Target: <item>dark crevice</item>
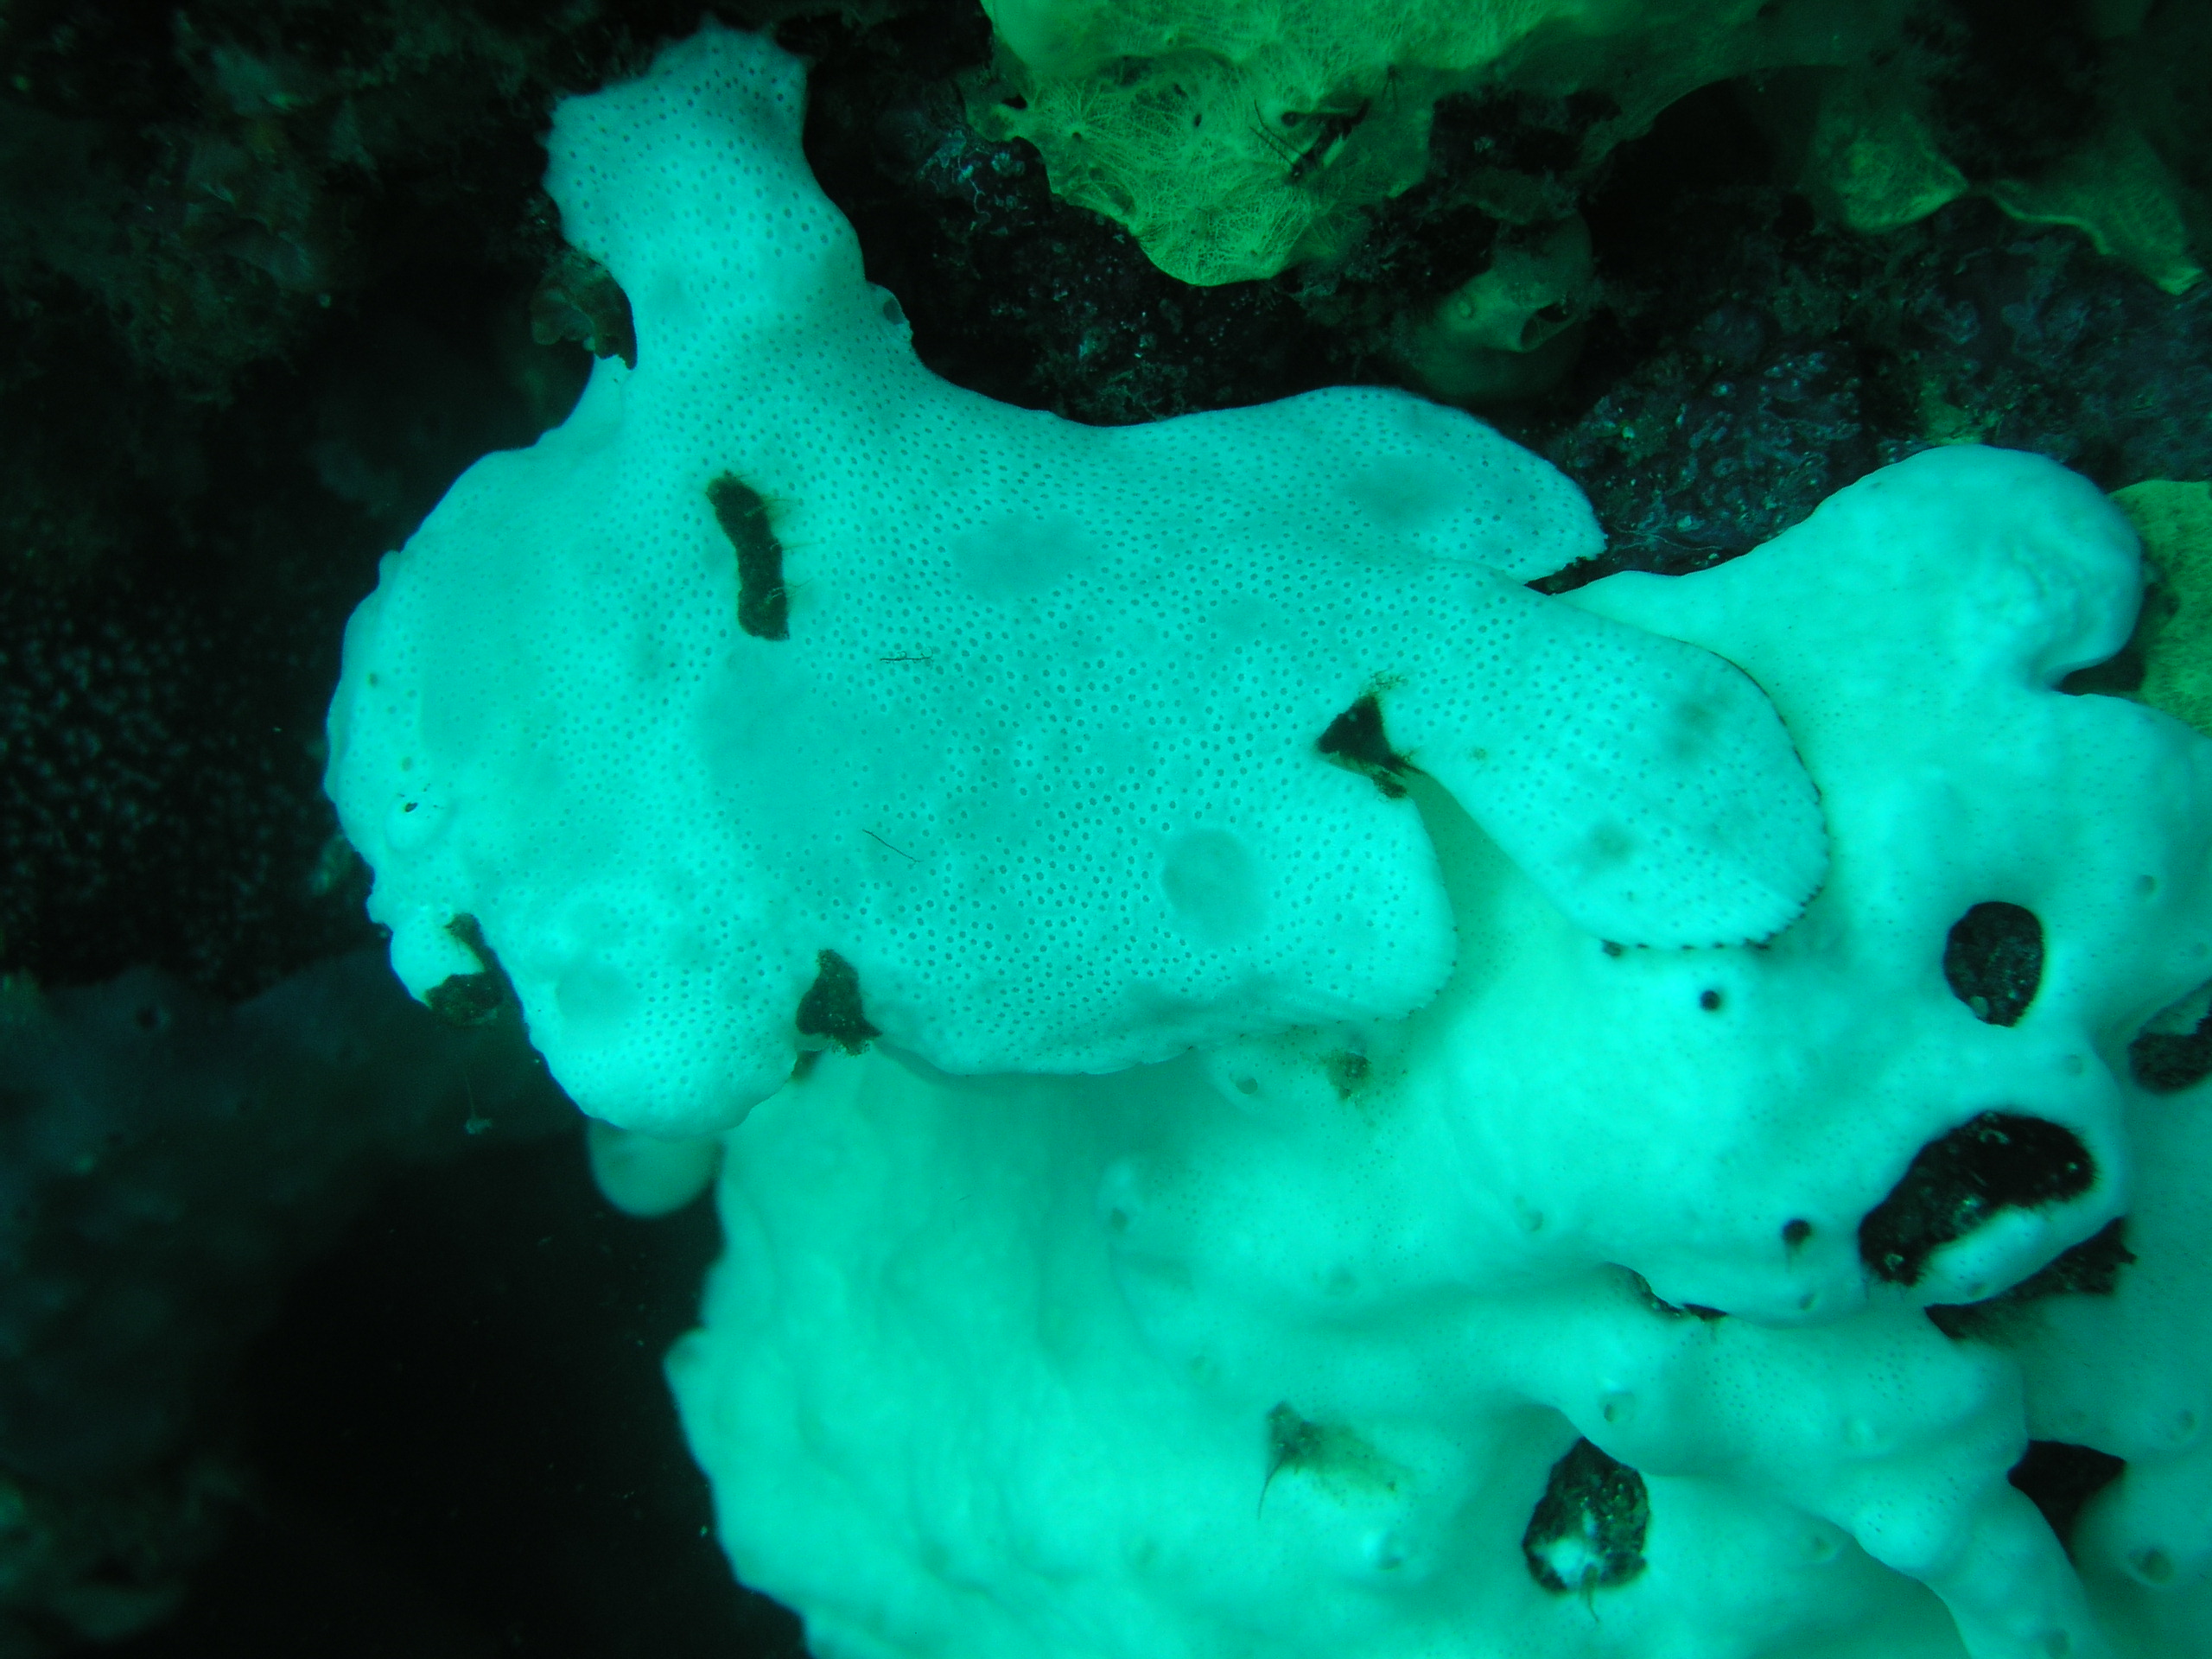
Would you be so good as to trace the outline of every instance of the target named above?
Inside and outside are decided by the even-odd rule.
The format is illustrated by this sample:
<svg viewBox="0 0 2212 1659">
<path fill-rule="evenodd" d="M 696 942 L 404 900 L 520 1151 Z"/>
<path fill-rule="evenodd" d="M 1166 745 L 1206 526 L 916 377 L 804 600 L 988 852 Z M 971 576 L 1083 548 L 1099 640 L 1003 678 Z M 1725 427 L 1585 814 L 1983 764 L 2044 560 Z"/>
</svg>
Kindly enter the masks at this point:
<svg viewBox="0 0 2212 1659">
<path fill-rule="evenodd" d="M 2086 1147 L 2072 1131 L 2046 1121 L 2010 1112 L 1982 1112 L 1920 1150 L 1893 1191 L 1862 1221 L 1859 1233 L 1862 1261 L 1881 1280 L 1908 1286 L 1917 1283 L 1936 1250 L 1972 1232 L 2005 1207 L 2032 1208 L 2064 1202 L 2087 1192 L 2095 1182 L 2094 1165 Z"/>
<path fill-rule="evenodd" d="M 2125 1243 L 2125 1217 L 2114 1219 L 2095 1235 L 2062 1253 L 2026 1280 L 1993 1298 L 1973 1304 L 1930 1306 L 1926 1311 L 1932 1322 L 1953 1338 L 1990 1336 L 2017 1310 L 2049 1297 L 2063 1294 L 2111 1296 L 2117 1290 L 2120 1270 L 2138 1259 Z"/>
<path fill-rule="evenodd" d="M 1628 1277 L 1638 1299 L 1649 1311 L 1667 1319 L 1695 1318 L 1708 1323 L 1726 1318 L 1725 1310 L 1695 1303 L 1673 1304 L 1658 1296 L 1643 1275 L 1629 1271 Z"/>
<path fill-rule="evenodd" d="M 2080 1512 L 2088 1501 L 2121 1474 L 2126 1465 L 2123 1459 L 2088 1447 L 2064 1442 L 2031 1440 L 2026 1454 L 2008 1473 L 2009 1482 L 2033 1502 L 2059 1540 L 2070 1545 L 2070 1535 Z"/>
<path fill-rule="evenodd" d="M 2132 1075 L 2140 1086 L 2155 1094 L 2170 1094 L 2189 1089 L 2212 1074 L 2212 1013 L 2208 1013 L 2184 1033 L 2146 1028 L 2130 1045 L 2128 1053 Z"/>
</svg>

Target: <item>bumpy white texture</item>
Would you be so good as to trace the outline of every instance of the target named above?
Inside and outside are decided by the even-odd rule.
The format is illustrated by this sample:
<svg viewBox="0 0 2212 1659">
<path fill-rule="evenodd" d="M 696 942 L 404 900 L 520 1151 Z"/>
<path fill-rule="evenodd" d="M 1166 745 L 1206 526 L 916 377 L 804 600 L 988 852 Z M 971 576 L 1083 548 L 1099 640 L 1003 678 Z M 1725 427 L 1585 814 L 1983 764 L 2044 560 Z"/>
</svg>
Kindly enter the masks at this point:
<svg viewBox="0 0 2212 1659">
<path fill-rule="evenodd" d="M 394 966 L 417 995 L 481 966 L 449 925 L 474 916 L 521 997 L 533 1039 L 573 1097 L 603 1119 L 673 1134 L 727 1126 L 791 1073 L 798 1007 L 831 950 L 854 968 L 868 1021 L 946 1069 L 1103 1070 L 1295 1022 L 1402 1014 L 1435 993 L 1452 962 L 1451 923 L 1416 813 L 1316 749 L 1334 720 L 1364 695 L 1378 697 L 1390 741 L 1441 780 L 1571 915 L 1608 938 L 1675 945 L 1758 938 L 1789 923 L 1821 878 L 1826 850 L 1812 787 L 1758 689 L 1719 658 L 1531 594 L 1519 582 L 1595 549 L 1588 506 L 1563 477 L 1474 420 L 1390 391 L 1344 390 L 1128 429 L 1090 429 L 959 391 L 919 365 L 894 300 L 864 282 L 854 236 L 808 175 L 800 148 L 801 67 L 764 39 L 713 29 L 666 53 L 645 78 L 560 106 L 548 181 L 571 241 L 609 266 L 634 308 L 639 366 L 603 360 L 570 420 L 526 451 L 487 456 L 459 480 L 353 618 L 332 717 L 329 785 L 349 838 L 377 873 L 372 914 L 391 928 Z M 708 497 L 725 476 L 758 494 L 780 543 L 788 639 L 741 629 L 740 560 Z"/>
<path fill-rule="evenodd" d="M 1592 1219 L 1613 1258 L 1646 1265 L 1661 1295 L 1788 1318 L 1801 1297 L 1831 1305 L 1853 1282 L 1855 1219 L 1897 1181 L 1916 1148 L 1983 1110 L 2001 1109 L 2061 1124 L 2080 1137 L 2103 1173 L 2095 1191 L 2063 1211 L 2012 1214 L 1945 1255 L 1919 1284 L 1923 1302 L 1975 1302 L 2098 1229 L 2126 1207 L 2130 1165 L 2114 1060 L 2147 1019 L 2212 976 L 2205 848 L 2212 826 L 2212 749 L 2170 717 L 2132 702 L 2056 694 L 2063 675 L 2115 653 L 2129 635 L 2141 588 L 2135 536 L 2094 486 L 2038 456 L 1965 446 L 1930 451 L 1861 480 L 1758 553 L 1688 581 L 1620 575 L 1575 596 L 1588 608 L 1708 645 L 1744 667 L 1773 697 L 1821 787 L 1837 850 L 1827 886 L 1802 922 L 1759 952 L 1667 957 L 1630 971 L 1671 976 L 1686 1006 L 1710 988 L 1724 1004 L 1655 1056 L 1674 1115 L 1619 1116 L 1599 1104 L 1611 1077 L 1592 1049 L 1581 1094 L 1598 1116 L 1558 1110 L 1508 1129 L 1519 1157 L 1556 1170 L 1572 1161 L 1588 1187 L 1564 1204 Z M 2040 988 L 2027 1017 L 2009 1028 L 1978 1021 L 1948 987 L 1941 968 L 1948 930 L 1973 906 L 1996 900 L 2026 907 L 2046 935 Z M 1765 1195 L 1731 1228 L 1705 1211 L 1689 1226 L 1663 1179 L 1624 1195 L 1627 1175 L 1712 1159 L 1769 1166 L 1779 1135 L 1807 1138 L 1805 1184 Z M 1610 962 L 1569 942 L 1548 992 L 1525 972 L 1493 990 L 1502 1020 L 1546 1020 L 1563 1039 L 1585 977 Z M 1504 1099 L 1516 1087 L 1516 1061 L 1471 1053 L 1447 1088 Z M 1786 1218 L 1814 1223 L 1815 1237 L 1785 1259 L 1771 1243 Z M 1796 1057 L 1773 1071 L 1728 1065 L 1745 1042 L 1755 1052 Z"/>
<path fill-rule="evenodd" d="M 2212 743 L 2140 705 L 2054 689 L 2124 639 L 2140 584 L 2131 535 L 2089 486 L 2037 458 L 1966 448 L 1920 456 L 1854 486 L 1767 548 L 1698 576 L 1611 578 L 1577 602 L 1722 651 L 1766 687 L 1802 749 L 1834 829 L 1834 874 L 1802 921 L 1763 948 L 1611 950 L 1555 906 L 1440 787 L 1415 780 L 1464 942 L 1452 983 L 1414 1017 L 1253 1039 L 1111 1078 L 957 1080 L 880 1055 L 827 1058 L 727 1136 L 720 1198 L 728 1248 L 670 1372 L 739 1575 L 800 1609 L 822 1659 L 2169 1659 L 2212 1649 L 2212 1461 L 2200 1450 L 2212 1412 L 2212 1087 L 2154 1100 L 2130 1079 L 2128 1046 L 2148 1020 L 2186 1030 L 2212 971 Z M 2071 1200 L 1999 1207 L 1934 1252 L 1913 1284 L 1877 1281 L 1860 1257 L 1859 1230 L 1923 1147 L 1991 1111 L 2066 1127 L 2088 1151 L 2094 1177 Z M 1565 1594 L 1540 1586 L 1521 1548 L 1550 1468 L 1580 1435 L 1643 1474 L 1650 1508 L 1641 1573 Z M 1945 980 L 1946 937 L 1969 907 L 1998 900 L 2031 909 L 2044 931 L 2041 981 L 2017 1025 L 1986 1024 Z M 2031 1340 L 1945 1337 L 1921 1308 L 1995 1296 L 2125 1212 L 2134 1253 L 2118 1294 L 2026 1303 Z M 2005 1479 L 2033 1433 L 2140 1459 L 2082 1521 L 2092 1596 L 2031 1501 Z"/>
</svg>

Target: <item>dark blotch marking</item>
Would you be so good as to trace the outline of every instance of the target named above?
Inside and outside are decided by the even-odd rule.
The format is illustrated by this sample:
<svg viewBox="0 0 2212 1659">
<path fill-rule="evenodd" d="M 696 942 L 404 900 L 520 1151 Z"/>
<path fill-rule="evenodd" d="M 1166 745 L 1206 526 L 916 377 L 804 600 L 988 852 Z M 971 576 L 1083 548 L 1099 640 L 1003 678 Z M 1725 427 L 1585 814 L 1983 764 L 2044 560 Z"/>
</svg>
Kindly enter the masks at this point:
<svg viewBox="0 0 2212 1659">
<path fill-rule="evenodd" d="M 1322 1455 L 1325 1433 L 1321 1426 L 1306 1420 L 1286 1401 L 1272 1408 L 1266 1421 L 1268 1447 L 1268 1466 L 1262 1493 L 1262 1503 L 1276 1475 L 1283 1469 L 1313 1464 Z"/>
<path fill-rule="evenodd" d="M 479 973 L 451 976 L 430 989 L 425 1000 L 433 1014 L 449 1026 L 465 1028 L 491 1025 L 507 1011 L 520 1007 L 509 978 L 473 915 L 461 914 L 448 923 L 446 931 L 471 950 L 484 968 Z"/>
<path fill-rule="evenodd" d="M 1546 1490 L 1535 1507 L 1521 1543 L 1529 1570 L 1538 1585 L 1554 1594 L 1579 1593 L 1630 1581 L 1646 1568 L 1643 1551 L 1650 1516 L 1645 1484 L 1637 1471 L 1614 1459 L 1586 1439 L 1580 1440 L 1552 1466 Z"/>
<path fill-rule="evenodd" d="M 1324 1484 L 1395 1492 L 1403 1471 L 1382 1455 L 1362 1436 L 1348 1427 L 1306 1420 L 1287 1400 L 1272 1408 L 1265 1420 L 1269 1462 L 1255 1514 L 1263 1512 L 1267 1494 L 1277 1474 L 1286 1470 L 1305 1470 L 1321 1478 Z"/>
<path fill-rule="evenodd" d="M 1368 1077 L 1372 1068 L 1367 1056 L 1347 1049 L 1331 1056 L 1325 1065 L 1330 1080 L 1341 1098 L 1349 1098 Z"/>
<path fill-rule="evenodd" d="M 2070 1544 L 2070 1534 L 2085 1503 L 2120 1475 L 2126 1465 L 2122 1459 L 2088 1447 L 2064 1442 L 2031 1440 L 2025 1455 L 2008 1473 L 2009 1483 L 2031 1499 L 2061 1542 Z"/>
<path fill-rule="evenodd" d="M 2005 1206 L 2031 1208 L 2066 1201 L 2090 1189 L 2096 1173 L 2088 1148 L 2072 1131 L 2046 1121 L 2013 1113 L 1984 1112 L 1921 1149 L 1896 1187 L 1861 1223 L 1859 1231 L 1861 1258 L 1878 1279 L 1908 1286 L 1918 1281 L 1936 1249 L 1974 1230 Z"/>
<path fill-rule="evenodd" d="M 1317 751 L 1334 762 L 1369 778 L 1385 797 L 1395 799 L 1405 796 L 1406 789 L 1394 774 L 1409 768 L 1411 762 L 1391 748 L 1386 735 L 1378 699 L 1372 693 L 1363 696 L 1332 721 L 1316 743 Z"/>
<path fill-rule="evenodd" d="M 1786 1246 L 1793 1249 L 1802 1246 L 1809 1239 L 1814 1230 L 1813 1224 L 1804 1219 L 1793 1219 L 1785 1223 L 1781 1230 L 1783 1239 Z"/>
<path fill-rule="evenodd" d="M 1709 1012 L 1717 1012 L 1722 1007 L 1724 1000 L 1721 991 L 1713 988 L 1708 988 L 1700 993 L 1699 1004 L 1701 1009 Z"/>
<path fill-rule="evenodd" d="M 760 493 L 733 475 L 725 473 L 707 486 L 707 495 L 720 525 L 735 551 L 740 581 L 739 623 L 745 632 L 764 639 L 788 639 L 788 592 L 783 578 L 783 550 L 770 524 L 766 501 Z"/>
<path fill-rule="evenodd" d="M 2062 1253 L 2032 1275 L 1996 1296 L 1972 1305 L 1933 1305 L 1926 1310 L 1929 1319 L 1952 1338 L 1996 1335 L 2017 1310 L 2045 1298 L 2063 1294 L 2108 1296 L 2115 1293 L 2122 1268 L 2139 1259 L 2125 1246 L 2125 1217 L 2114 1219 L 2095 1235 Z"/>
<path fill-rule="evenodd" d="M 1976 904 L 1949 930 L 1942 964 L 1949 988 L 1981 1021 L 2004 1027 L 2016 1025 L 2032 1001 L 2039 983 L 2045 951 L 2040 919 L 2024 907 L 2000 900 Z"/>
<path fill-rule="evenodd" d="M 823 1038 L 836 1044 L 849 1054 L 855 1054 L 880 1033 L 864 1016 L 856 971 L 849 962 L 834 950 L 823 950 L 817 953 L 817 976 L 800 1000 L 795 1017 L 796 1027 L 803 1036 Z"/>
</svg>

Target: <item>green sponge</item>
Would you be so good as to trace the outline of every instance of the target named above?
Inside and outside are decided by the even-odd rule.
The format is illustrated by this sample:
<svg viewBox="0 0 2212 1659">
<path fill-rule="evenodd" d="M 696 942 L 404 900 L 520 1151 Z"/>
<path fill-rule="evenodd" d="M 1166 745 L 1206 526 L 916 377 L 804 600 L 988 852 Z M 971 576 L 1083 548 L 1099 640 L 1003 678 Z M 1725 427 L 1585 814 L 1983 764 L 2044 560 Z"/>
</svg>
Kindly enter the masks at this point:
<svg viewBox="0 0 2212 1659">
<path fill-rule="evenodd" d="M 1424 174 L 1431 107 L 1446 94 L 1597 95 L 1583 101 L 1597 111 L 1565 171 L 1580 176 L 1684 93 L 1716 81 L 1787 65 L 1858 62 L 1888 30 L 1893 0 L 1263 0 L 1241 6 L 1193 0 L 999 0 L 988 6 L 1003 49 L 996 83 L 970 88 L 970 120 L 990 137 L 1026 138 L 1042 152 L 1055 194 L 1126 226 L 1163 271 L 1198 285 L 1266 278 L 1294 264 L 1340 251 L 1357 231 L 1359 210 L 1406 190 Z"/>
</svg>

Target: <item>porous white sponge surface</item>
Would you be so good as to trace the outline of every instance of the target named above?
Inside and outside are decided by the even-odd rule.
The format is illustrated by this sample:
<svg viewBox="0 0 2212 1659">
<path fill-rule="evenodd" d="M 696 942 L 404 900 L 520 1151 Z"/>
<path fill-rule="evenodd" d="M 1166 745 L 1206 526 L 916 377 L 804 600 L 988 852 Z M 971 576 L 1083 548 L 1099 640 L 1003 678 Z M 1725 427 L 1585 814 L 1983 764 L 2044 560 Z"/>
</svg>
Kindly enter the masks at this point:
<svg viewBox="0 0 2212 1659">
<path fill-rule="evenodd" d="M 1591 931 L 1628 943 L 1702 944 L 1766 936 L 1795 918 L 1825 867 L 1817 800 L 1771 708 L 1740 672 L 1707 652 L 1530 593 L 1520 583 L 1597 547 L 1587 505 L 1554 470 L 1470 418 L 1394 392 L 1350 389 L 1128 429 L 1092 429 L 968 394 L 920 366 L 893 299 L 865 283 L 855 238 L 809 175 L 800 148 L 801 67 L 763 38 L 712 29 L 666 53 L 645 78 L 560 106 L 548 180 L 570 240 L 608 266 L 633 307 L 638 366 L 601 361 L 572 418 L 528 450 L 486 457 L 460 480 L 353 616 L 330 721 L 329 785 L 348 837 L 377 874 L 371 912 L 391 929 L 394 967 L 417 995 L 484 966 L 451 929 L 473 917 L 522 999 L 533 1041 L 588 1112 L 633 1128 L 694 1134 L 732 1123 L 791 1074 L 797 1009 L 831 952 L 853 969 L 868 1022 L 947 1070 L 1106 1071 L 1248 1032 L 1408 1012 L 1444 982 L 1454 944 L 1433 858 L 1414 808 L 1319 751 L 1337 717 L 1372 696 L 1390 744 L 1442 782 L 1558 904 Z"/>
<path fill-rule="evenodd" d="M 2130 1050 L 2148 1021 L 2186 1032 L 2212 978 L 2212 744 L 2145 707 L 2055 687 L 2123 641 L 2140 584 L 2129 532 L 2088 484 L 2035 457 L 1960 448 L 1877 473 L 1765 549 L 1697 576 L 1611 578 L 1577 604 L 1721 651 L 1769 690 L 1819 784 L 1834 838 L 1833 874 L 1800 923 L 1761 947 L 1614 950 L 1573 921 L 1440 787 L 1415 780 L 1465 945 L 1451 983 L 1417 1014 L 1250 1039 L 1107 1078 L 953 1078 L 885 1054 L 826 1057 L 723 1139 L 726 1254 L 669 1370 L 737 1573 L 800 1610 L 823 1659 L 2174 1659 L 2212 1650 L 2212 1084 L 2158 1096 L 2139 1083 Z M 2129 1459 L 2076 1529 L 2088 1588 L 2033 1503 L 2006 1479 L 2033 1435 Z M 1955 925 L 1993 903 L 2033 913 L 2042 962 L 1999 986 L 1946 961 Z M 1972 1132 L 2073 1136 L 2055 1189 L 2007 1187 L 2004 1147 Z M 1934 1322 L 1923 1308 L 1988 1300 L 2031 1281 L 2044 1289 Z M 1964 1166 L 1936 1179 L 1926 1152 L 1964 1132 Z M 2130 1262 L 2097 1243 L 2116 1220 Z"/>
</svg>

